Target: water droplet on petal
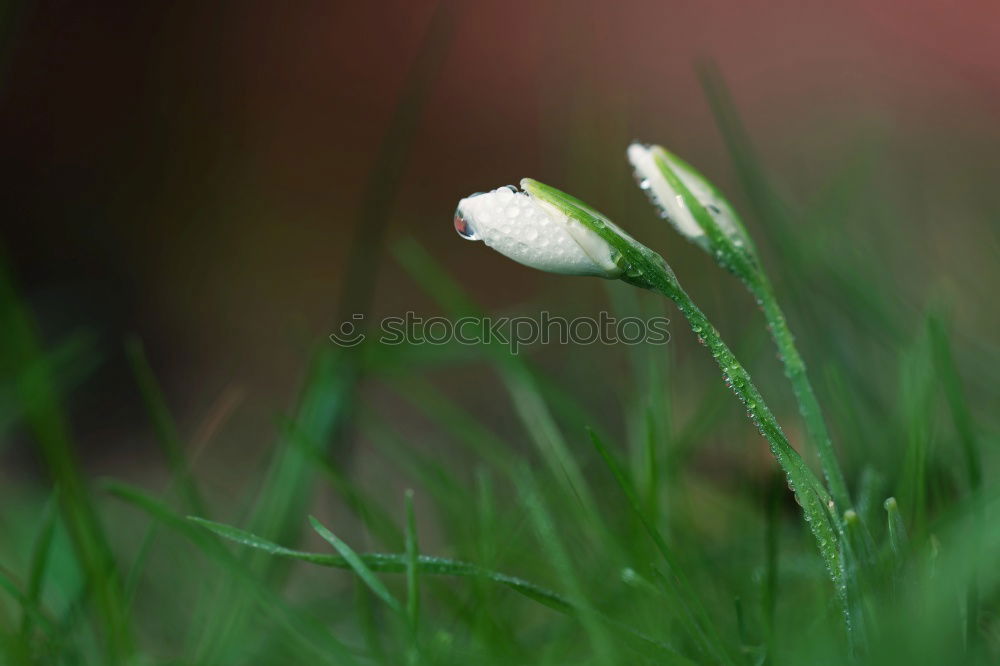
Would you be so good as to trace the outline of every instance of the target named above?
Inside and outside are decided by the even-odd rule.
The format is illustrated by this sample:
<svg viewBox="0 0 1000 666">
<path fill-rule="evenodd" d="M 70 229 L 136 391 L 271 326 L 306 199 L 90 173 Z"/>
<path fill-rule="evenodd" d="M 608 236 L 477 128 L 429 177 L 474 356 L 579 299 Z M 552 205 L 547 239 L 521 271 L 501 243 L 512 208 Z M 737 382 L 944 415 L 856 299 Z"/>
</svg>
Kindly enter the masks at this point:
<svg viewBox="0 0 1000 666">
<path fill-rule="evenodd" d="M 481 239 L 468 220 L 463 216 L 460 210 L 456 210 L 454 218 L 454 227 L 457 233 L 465 239 L 475 241 Z"/>
</svg>

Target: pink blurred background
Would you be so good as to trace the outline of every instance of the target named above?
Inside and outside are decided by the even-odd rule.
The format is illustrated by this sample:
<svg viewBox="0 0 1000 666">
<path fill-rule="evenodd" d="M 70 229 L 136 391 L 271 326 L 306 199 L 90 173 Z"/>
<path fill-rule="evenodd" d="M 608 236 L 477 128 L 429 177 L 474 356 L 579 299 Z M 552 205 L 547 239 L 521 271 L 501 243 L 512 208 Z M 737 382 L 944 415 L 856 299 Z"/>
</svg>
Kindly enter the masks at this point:
<svg viewBox="0 0 1000 666">
<path fill-rule="evenodd" d="M 945 271 L 970 296 L 957 313 L 970 335 L 988 335 L 997 323 L 995 311 L 979 308 L 995 287 L 978 272 L 997 258 L 995 224 L 963 213 L 965 203 L 1000 211 L 992 183 L 1000 171 L 1000 4 L 993 2 L 911 2 L 453 2 L 435 20 L 436 2 L 27 3 L 12 13 L 0 75 L 0 168 L 4 181 L 3 241 L 22 291 L 35 307 L 48 333 L 83 325 L 99 329 L 109 358 L 80 408 L 81 435 L 95 453 L 108 448 L 129 461 L 128 436 L 146 425 L 116 342 L 129 331 L 141 335 L 183 423 L 194 428 L 224 396 L 239 395 L 242 434 L 260 440 L 301 376 L 305 346 L 335 324 L 347 256 L 378 150 L 433 20 L 444 24 L 434 45 L 442 59 L 432 78 L 387 223 L 387 243 L 413 236 L 487 306 L 505 309 L 550 287 L 547 279 L 457 238 L 451 228 L 451 213 L 459 197 L 530 176 L 574 192 L 608 212 L 642 209 L 624 161 L 625 143 L 634 138 L 662 142 L 700 166 L 741 204 L 743 195 L 695 74 L 694 63 L 710 57 L 723 73 L 757 147 L 780 189 L 798 202 L 816 199 L 833 173 L 867 146 L 895 166 L 881 180 L 903 213 L 894 223 L 901 233 L 920 233 L 911 267 L 917 277 Z M 375 289 L 375 313 L 395 313 L 427 303 L 387 254 Z M 657 238 L 675 267 L 705 270 L 691 248 L 664 234 Z M 232 437 L 235 452 L 247 437 Z"/>
</svg>

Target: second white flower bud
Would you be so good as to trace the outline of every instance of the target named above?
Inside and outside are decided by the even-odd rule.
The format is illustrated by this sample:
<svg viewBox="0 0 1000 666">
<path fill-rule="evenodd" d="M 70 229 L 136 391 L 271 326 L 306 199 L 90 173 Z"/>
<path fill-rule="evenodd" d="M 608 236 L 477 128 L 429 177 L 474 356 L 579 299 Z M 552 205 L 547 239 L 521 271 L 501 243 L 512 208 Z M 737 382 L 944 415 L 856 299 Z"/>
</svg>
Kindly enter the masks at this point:
<svg viewBox="0 0 1000 666">
<path fill-rule="evenodd" d="M 735 212 L 726 200 L 703 176 L 687 163 L 660 146 L 634 143 L 629 146 L 627 153 L 640 186 L 660 211 L 662 216 L 668 219 L 683 236 L 707 248 L 710 244 L 706 224 L 713 224 L 738 247 L 744 247 L 747 239 Z M 701 220 L 692 205 L 703 207 L 709 218 Z M 688 200 L 680 186 L 686 189 L 693 201 Z"/>
</svg>

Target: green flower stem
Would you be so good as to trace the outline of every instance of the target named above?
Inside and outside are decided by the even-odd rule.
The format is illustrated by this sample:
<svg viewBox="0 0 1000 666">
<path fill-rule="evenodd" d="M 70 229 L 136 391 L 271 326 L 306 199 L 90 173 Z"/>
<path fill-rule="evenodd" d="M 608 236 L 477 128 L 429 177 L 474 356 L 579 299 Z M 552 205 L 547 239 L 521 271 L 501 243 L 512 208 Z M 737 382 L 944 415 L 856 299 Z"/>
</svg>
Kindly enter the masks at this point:
<svg viewBox="0 0 1000 666">
<path fill-rule="evenodd" d="M 747 284 L 761 306 L 771 334 L 779 353 L 807 430 L 807 435 L 818 455 L 823 473 L 838 509 L 837 515 L 852 506 L 849 492 L 835 453 L 829 433 L 818 401 L 807 374 L 806 367 L 795 344 L 793 335 L 775 296 L 769 280 L 761 269 Z"/>
<path fill-rule="evenodd" d="M 556 207 L 614 249 L 621 272 L 617 277 L 627 283 L 659 293 L 674 301 L 696 334 L 709 350 L 723 372 L 727 384 L 745 406 L 749 417 L 766 439 L 802 509 L 833 583 L 850 634 L 851 621 L 847 597 L 846 575 L 839 536 L 840 524 L 831 495 L 790 444 L 776 420 L 752 382 L 749 374 L 721 338 L 719 333 L 681 287 L 673 273 L 662 257 L 629 236 L 605 217 L 580 200 L 543 183 L 525 178 L 521 186 L 534 197 Z M 735 266 L 734 261 L 744 257 L 731 245 L 725 245 L 731 256 L 722 258 L 726 265 Z M 697 214 L 707 215 L 699 204 Z"/>
<path fill-rule="evenodd" d="M 724 342 L 716 329 L 675 280 L 665 273 L 662 279 L 650 280 L 656 284 L 651 288 L 674 301 L 688 322 L 692 330 L 706 346 L 723 372 L 726 382 L 746 408 L 748 416 L 768 442 L 770 449 L 783 471 L 800 505 L 834 585 L 843 613 L 847 614 L 845 571 L 837 534 L 829 518 L 830 503 L 834 500 L 790 444 L 780 426 L 753 383 L 749 374 Z"/>
<path fill-rule="evenodd" d="M 806 368 L 794 343 L 794 338 L 774 295 L 772 287 L 760 264 L 750 236 L 733 211 L 730 222 L 736 231 L 727 233 L 683 181 L 665 159 L 666 150 L 660 148 L 654 158 L 661 174 L 669 185 L 684 201 L 698 225 L 705 233 L 703 246 L 719 264 L 741 278 L 761 305 L 789 379 L 805 424 L 809 441 L 818 453 L 823 471 L 837 507 L 831 512 L 834 522 L 839 525 L 841 513 L 852 505 L 844 478 L 836 458 L 820 407 L 806 373 Z M 697 178 L 721 200 L 725 199 L 714 187 L 691 167 L 675 156 L 674 160 Z"/>
</svg>

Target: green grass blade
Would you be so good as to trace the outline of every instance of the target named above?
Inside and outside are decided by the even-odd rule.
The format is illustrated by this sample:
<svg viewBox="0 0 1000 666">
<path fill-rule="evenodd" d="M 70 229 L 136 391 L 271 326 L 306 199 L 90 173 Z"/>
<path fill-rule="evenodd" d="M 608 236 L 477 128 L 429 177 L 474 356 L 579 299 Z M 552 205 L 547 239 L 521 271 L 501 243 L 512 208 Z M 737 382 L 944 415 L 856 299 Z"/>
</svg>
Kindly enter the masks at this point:
<svg viewBox="0 0 1000 666">
<path fill-rule="evenodd" d="M 356 382 L 356 367 L 344 351 L 326 347 L 319 350 L 314 357 L 304 386 L 291 420 L 306 442 L 322 447 L 331 440 L 331 434 L 337 431 L 347 413 Z M 297 524 L 309 504 L 313 484 L 310 452 L 303 450 L 285 437 L 280 437 L 276 454 L 263 487 L 259 492 L 251 520 L 256 532 L 287 538 L 298 531 Z"/>
<path fill-rule="evenodd" d="M 431 294 L 447 313 L 462 316 L 472 316 L 481 315 L 482 311 L 473 300 L 461 287 L 461 281 L 455 279 L 416 241 L 411 238 L 405 238 L 392 247 L 396 259 L 411 277 L 426 293 Z"/>
<path fill-rule="evenodd" d="M 858 485 L 857 502 L 856 511 L 861 519 L 862 525 L 873 525 L 881 522 L 877 498 L 884 497 L 883 493 L 886 483 L 885 478 L 870 465 L 862 468 Z"/>
<path fill-rule="evenodd" d="M 594 521 L 600 517 L 597 503 L 584 477 L 581 466 L 571 451 L 556 419 L 555 408 L 583 426 L 590 415 L 572 400 L 562 395 L 534 371 L 523 357 L 511 355 L 505 344 L 483 345 L 483 350 L 493 362 L 511 398 L 515 411 L 524 427 L 525 432 L 567 497 L 574 499 L 571 506 L 584 526 L 597 532 L 607 530 L 604 525 Z M 414 280 L 426 291 L 453 317 L 463 317 L 481 314 L 481 310 L 461 287 L 461 281 L 454 279 L 421 247 L 413 240 L 396 245 L 397 258 Z M 508 471 L 515 461 L 509 454 L 509 450 L 501 441 L 495 452 L 487 455 Z M 496 438 L 492 437 L 474 443 L 478 450 L 496 442 Z M 472 435 L 467 421 L 463 426 Z"/>
<path fill-rule="evenodd" d="M 194 480 L 191 467 L 187 458 L 168 405 L 147 358 L 141 341 L 135 336 L 126 341 L 126 353 L 141 396 L 151 419 L 156 437 L 162 448 L 169 464 L 173 477 L 173 482 L 178 485 L 188 511 L 202 515 L 206 514 L 204 502 Z"/>
<path fill-rule="evenodd" d="M 794 336 L 780 307 L 769 280 L 761 267 L 758 282 L 747 284 L 762 305 L 770 331 L 794 394 L 811 443 L 818 455 L 830 492 L 841 511 L 852 506 L 845 479 L 835 452 L 820 405 L 808 376 L 805 364 L 794 342 Z"/>
<path fill-rule="evenodd" d="M 323 447 L 324 451 L 340 442 L 335 433 L 342 432 L 343 420 L 350 414 L 358 368 L 348 351 L 327 346 L 318 350 L 313 357 L 291 418 L 308 442 Z M 311 453 L 281 433 L 261 488 L 257 493 L 249 521 L 255 532 L 278 538 L 292 540 L 301 536 L 301 516 L 307 512 L 315 487 Z M 224 662 L 234 659 L 233 650 L 242 649 L 240 637 L 251 620 L 251 610 L 255 599 L 233 581 L 215 592 L 215 609 L 207 612 L 208 621 L 195 628 L 200 634 L 195 655 L 197 661 L 212 663 Z M 265 579 L 280 578 L 288 571 L 281 568 L 283 563 L 269 558 L 257 558 L 250 561 L 249 566 Z"/>
<path fill-rule="evenodd" d="M 850 266 L 830 263 L 821 242 L 812 248 L 807 246 L 808 239 L 791 233 L 796 227 L 796 216 L 770 183 L 721 73 L 712 61 L 702 61 L 698 68 L 698 75 L 705 95 L 749 201 L 752 212 L 759 222 L 766 241 L 774 244 L 787 265 L 784 271 L 800 278 L 804 295 L 813 299 L 817 288 L 827 288 L 832 284 L 846 297 L 839 303 L 851 317 L 873 335 L 888 336 L 896 342 L 903 338 L 904 330 L 899 324 L 898 313 L 872 288 L 869 272 L 856 263 Z"/>
<path fill-rule="evenodd" d="M 974 501 L 980 497 L 982 490 L 982 456 L 976 429 L 954 357 L 947 327 L 940 317 L 933 316 L 928 318 L 928 327 L 935 368 L 948 403 L 953 423 L 958 436 L 965 462 L 969 488 Z M 967 642 L 975 644 L 979 635 L 980 617 L 979 587 L 974 573 L 966 593 L 966 619 L 965 634 Z M 982 524 L 982 512 L 977 509 L 977 518 Z"/>
<path fill-rule="evenodd" d="M 487 579 L 510 588 L 537 602 L 555 610 L 566 613 L 571 611 L 572 605 L 561 595 L 515 577 L 482 569 L 470 563 L 419 554 L 417 561 L 420 573 L 431 575 L 445 575 L 465 577 L 483 576 Z M 343 556 L 306 552 L 284 547 L 252 534 L 234 527 L 190 516 L 188 520 L 209 530 L 224 538 L 275 556 L 298 560 L 321 566 L 343 569 L 352 569 L 351 565 Z M 403 554 L 365 553 L 357 556 L 370 571 L 389 573 L 405 573 L 407 565 L 407 556 Z"/>
<path fill-rule="evenodd" d="M 16 579 L 8 572 L 0 566 L 0 588 L 6 591 L 10 597 L 16 601 L 22 610 L 23 614 L 36 624 L 43 626 L 50 635 L 58 636 L 59 627 L 42 610 L 21 588 Z"/>
<path fill-rule="evenodd" d="M 385 421 L 380 412 L 370 412 L 366 410 L 360 418 L 364 431 L 384 457 L 419 483 L 433 499 L 448 526 L 455 526 L 459 525 L 468 508 L 465 485 L 439 457 L 425 453 L 415 446 L 408 436 L 394 431 Z"/>
<path fill-rule="evenodd" d="M 582 586 L 569 553 L 557 534 L 553 518 L 545 504 L 534 479 L 526 468 L 522 468 L 515 480 L 523 503 L 543 547 L 563 586 L 570 591 L 570 597 L 580 612 L 580 619 L 586 629 L 588 638 L 599 663 L 611 664 L 620 661 L 613 641 L 587 596 Z"/>
<path fill-rule="evenodd" d="M 887 517 L 887 527 L 890 550 L 892 557 L 894 571 L 899 572 L 905 563 L 908 547 L 908 538 L 905 524 L 895 497 L 890 497 L 883 502 Z"/>
<path fill-rule="evenodd" d="M 68 395 L 84 381 L 100 366 L 101 358 L 94 334 L 85 330 L 73 333 L 46 349 L 39 349 L 40 361 L 46 365 L 57 395 Z M 22 411 L 18 405 L 15 377 L 0 376 L 0 452 L 10 439 L 3 436 L 22 418 Z"/>
<path fill-rule="evenodd" d="M 855 510 L 851 509 L 846 511 L 844 517 L 845 533 L 847 537 L 847 542 L 855 556 L 856 567 L 860 573 L 867 567 L 871 565 L 875 556 L 874 542 Z"/>
<path fill-rule="evenodd" d="M 777 652 L 776 645 L 779 637 L 776 627 L 776 612 L 778 595 L 780 556 L 781 551 L 779 547 L 780 531 L 780 500 L 785 488 L 782 476 L 778 473 L 772 473 L 766 487 L 764 501 L 765 524 L 764 529 L 764 575 L 761 582 L 761 602 L 765 636 L 765 641 L 768 659 L 765 663 L 773 662 L 773 655 Z"/>
<path fill-rule="evenodd" d="M 58 489 L 48 501 L 39 519 L 39 528 L 32 552 L 27 589 L 25 593 L 26 599 L 34 608 L 38 608 L 49 568 L 51 549 L 58 516 Z M 21 632 L 22 637 L 26 638 L 30 635 L 32 618 L 26 610 L 22 617 Z"/>
<path fill-rule="evenodd" d="M 844 598 L 843 564 L 839 547 L 839 539 L 830 520 L 832 498 L 801 457 L 791 446 L 779 424 L 752 381 L 749 374 L 722 339 L 715 328 L 686 292 L 676 284 L 672 287 L 665 285 L 662 293 L 676 302 L 694 332 L 703 338 L 714 360 L 724 372 L 727 384 L 746 408 L 748 416 L 768 442 L 772 453 L 786 475 L 788 481 L 801 504 L 805 520 L 813 534 L 839 597 Z"/>
<path fill-rule="evenodd" d="M 352 548 L 320 523 L 316 518 L 309 516 L 310 523 L 315 531 L 326 541 L 331 544 L 334 548 L 375 595 L 401 616 L 405 616 L 405 610 L 401 604 L 371 570 Z"/>
<path fill-rule="evenodd" d="M 420 648 L 419 639 L 420 613 L 419 556 L 419 549 L 413 500 L 414 494 L 412 489 L 407 489 L 405 495 L 406 553 L 407 557 L 406 576 L 406 615 L 409 627 L 411 644 L 408 656 L 410 663 L 419 663 Z"/>
<path fill-rule="evenodd" d="M 579 514 L 590 519 L 585 524 L 591 524 L 599 518 L 596 501 L 577 461 L 570 451 L 568 445 L 535 381 L 528 371 L 522 367 L 501 368 L 501 375 L 511 397 L 515 410 L 530 438 L 535 444 L 554 478 L 562 485 L 567 496 L 576 498 L 580 504 Z"/>
<path fill-rule="evenodd" d="M 528 436 L 538 449 L 541 456 L 558 482 L 564 487 L 567 496 L 577 498 L 581 507 L 580 514 L 593 517 L 598 515 L 595 501 L 574 456 L 570 454 L 569 449 L 536 378 L 520 356 L 510 356 L 505 345 L 494 345 L 485 347 L 493 360 Z M 397 246 L 397 257 L 413 278 L 453 316 L 467 316 L 476 314 L 481 311 L 459 286 L 460 282 L 451 278 L 419 245 L 411 241 Z"/>
<path fill-rule="evenodd" d="M 715 250 L 714 257 L 719 264 L 737 275 L 756 299 L 762 309 L 787 377 L 791 385 L 812 446 L 817 452 L 831 493 L 841 511 L 851 506 L 849 494 L 819 403 L 807 374 L 805 365 L 765 269 L 757 260 L 753 250 L 747 255 L 736 246 L 719 228 L 711 214 L 670 168 L 664 167 L 663 174 L 708 235 Z M 721 97 L 724 89 L 716 72 L 710 66 L 702 67 L 703 83 L 718 107 L 726 109 L 729 125 L 735 125 L 733 106 Z M 758 206 L 774 203 L 757 168 L 749 168 L 752 162 L 748 146 L 741 141 L 739 151 L 733 151 L 743 159 L 745 171 L 755 179 L 749 184 L 758 195 Z M 767 213 L 779 215 L 776 205 L 767 205 Z M 834 521 L 840 521 L 840 514 L 835 510 L 832 515 Z M 750 244 L 750 236 L 744 233 L 746 243 Z"/>
<path fill-rule="evenodd" d="M 416 634 L 419 625 L 420 597 L 418 572 L 419 550 L 413 501 L 413 489 L 407 489 L 405 496 L 407 568 L 406 572 L 407 584 L 407 599 L 406 610 L 412 633 Z"/>
<path fill-rule="evenodd" d="M 404 547 L 404 536 L 403 531 L 375 497 L 365 491 L 353 482 L 345 470 L 329 457 L 321 455 L 321 448 L 315 443 L 307 441 L 305 433 L 291 420 L 286 420 L 283 425 L 286 436 L 308 455 L 315 470 L 326 479 L 330 486 L 344 501 L 346 505 L 372 534 L 393 551 Z"/>
<path fill-rule="evenodd" d="M 939 317 L 930 316 L 927 322 L 931 342 L 935 368 L 950 409 L 953 423 L 958 434 L 966 465 L 966 469 L 969 486 L 973 493 L 977 493 L 982 486 L 982 456 L 975 426 L 971 414 L 968 401 L 962 386 L 962 381 L 952 353 L 951 343 L 945 323 Z"/>
<path fill-rule="evenodd" d="M 898 398 L 898 417 L 899 438 L 906 443 L 897 495 L 915 534 L 925 535 L 932 502 L 937 490 L 935 477 L 931 474 L 933 462 L 932 457 L 935 440 L 933 403 L 938 380 L 925 336 L 918 335 L 900 354 L 900 366 Z"/>
<path fill-rule="evenodd" d="M 348 568 L 349 564 L 343 557 L 324 554 L 310 553 L 284 547 L 246 531 L 224 524 L 193 516 L 188 516 L 187 520 L 194 524 L 205 528 L 219 536 L 234 542 L 271 555 L 299 560 L 315 564 L 340 568 Z"/>
<path fill-rule="evenodd" d="M 58 517 L 58 489 L 56 489 L 46 504 L 39 518 L 39 528 L 32 553 L 28 584 L 27 594 L 30 599 L 37 601 L 41 596 L 49 565 L 51 548 Z"/>
<path fill-rule="evenodd" d="M 418 554 L 417 567 L 421 575 L 451 576 L 482 579 L 504 586 L 541 605 L 567 615 L 576 616 L 580 613 L 577 607 L 562 595 L 520 578 L 492 571 L 471 563 Z M 308 562 L 316 565 L 342 569 L 353 569 L 352 565 L 341 555 L 320 554 L 289 549 L 234 527 L 190 516 L 188 520 L 224 538 L 275 556 Z M 406 553 L 395 554 L 379 553 L 363 553 L 356 556 L 370 572 L 406 574 L 409 557 Z M 601 621 L 640 644 L 670 658 L 670 663 L 692 663 L 680 655 L 671 647 L 641 634 L 608 618 L 600 617 Z"/>
<path fill-rule="evenodd" d="M 393 386 L 405 400 L 417 408 L 436 425 L 470 447 L 475 454 L 494 467 L 507 472 L 512 471 L 517 461 L 517 456 L 506 442 L 492 430 L 484 425 L 427 381 L 420 378 L 408 377 L 400 381 L 394 382 Z"/>
<path fill-rule="evenodd" d="M 709 658 L 718 663 L 732 663 L 731 657 L 725 653 L 722 647 L 723 642 L 708 620 L 707 615 L 692 593 L 690 583 L 677 558 L 667 544 L 661 533 L 651 521 L 643 509 L 639 498 L 633 486 L 621 466 L 594 431 L 588 428 L 587 433 L 592 443 L 609 469 L 626 498 L 631 509 L 656 547 L 668 568 L 667 582 L 684 610 L 685 624 L 692 637 L 699 645 L 704 658 Z"/>
<path fill-rule="evenodd" d="M 58 486 L 62 515 L 73 542 L 77 557 L 88 578 L 90 594 L 104 638 L 107 663 L 112 664 L 126 663 L 134 652 L 134 640 L 121 584 L 109 544 L 85 480 L 80 470 L 70 432 L 51 373 L 51 368 L 44 355 L 34 329 L 34 323 L 26 308 L 19 302 L 0 255 L 0 356 L 0 366 L 12 368 L 17 378 L 17 396 L 24 419 L 38 445 L 53 483 Z"/>
<path fill-rule="evenodd" d="M 105 482 L 104 489 L 113 496 L 141 510 L 160 523 L 188 539 L 207 557 L 219 566 L 220 570 L 227 574 L 240 584 L 245 593 L 253 598 L 266 615 L 316 659 L 323 663 L 352 664 L 357 663 L 346 646 L 334 637 L 327 627 L 307 613 L 292 608 L 272 591 L 261 577 L 245 562 L 235 557 L 199 525 L 211 525 L 217 533 L 222 533 L 224 526 L 201 519 L 186 519 L 144 491 L 119 482 Z M 251 538 L 254 547 L 266 550 L 272 543 Z M 231 540 L 238 541 L 243 537 L 253 537 L 247 533 L 238 531 L 239 535 Z"/>
</svg>

